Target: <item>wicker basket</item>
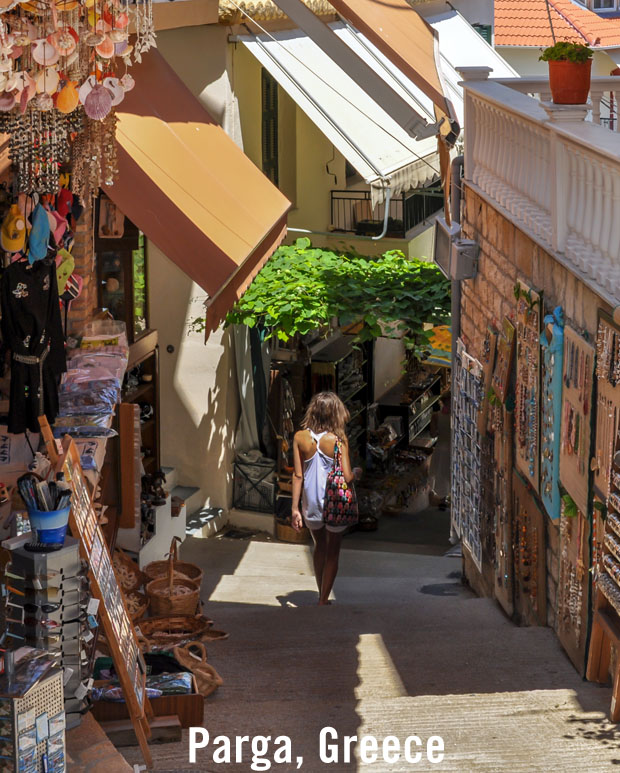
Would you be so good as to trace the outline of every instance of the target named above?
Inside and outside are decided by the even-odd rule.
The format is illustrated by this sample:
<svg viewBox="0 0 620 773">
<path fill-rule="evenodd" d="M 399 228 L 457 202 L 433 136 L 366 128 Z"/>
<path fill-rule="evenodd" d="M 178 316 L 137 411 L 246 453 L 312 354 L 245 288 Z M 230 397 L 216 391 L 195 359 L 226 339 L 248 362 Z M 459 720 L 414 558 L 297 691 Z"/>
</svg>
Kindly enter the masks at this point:
<svg viewBox="0 0 620 773">
<path fill-rule="evenodd" d="M 130 619 L 135 622 L 141 619 L 148 609 L 149 605 L 149 599 L 144 593 L 134 590 L 123 594 Z"/>
<path fill-rule="evenodd" d="M 117 547 L 113 555 L 113 563 L 119 584 L 122 590 L 126 593 L 140 588 L 147 580 L 146 576 L 139 567 L 137 563 L 133 561 L 126 553 Z"/>
<path fill-rule="evenodd" d="M 213 621 L 203 615 L 190 616 L 178 615 L 147 618 L 139 622 L 139 631 L 152 649 L 163 649 L 177 645 L 183 642 L 198 639 L 209 629 Z"/>
<path fill-rule="evenodd" d="M 176 615 L 196 615 L 200 601 L 200 586 L 190 579 L 174 577 L 174 561 L 171 553 L 168 562 L 168 570 L 165 576 L 151 581 L 146 586 L 146 592 L 149 599 L 152 613 L 157 616 Z"/>
<path fill-rule="evenodd" d="M 276 520 L 276 535 L 279 540 L 291 543 L 306 543 L 310 538 L 310 533 L 307 527 L 303 526 L 300 531 L 296 531 L 293 527 L 289 525 Z"/>
<path fill-rule="evenodd" d="M 188 579 L 200 585 L 203 577 L 203 573 L 199 566 L 188 562 L 179 561 L 177 554 L 177 545 L 180 541 L 178 537 L 174 537 L 171 544 L 169 556 L 172 555 L 175 577 Z M 169 560 L 161 560 L 149 563 L 144 570 L 149 580 L 159 579 L 167 575 Z"/>
</svg>

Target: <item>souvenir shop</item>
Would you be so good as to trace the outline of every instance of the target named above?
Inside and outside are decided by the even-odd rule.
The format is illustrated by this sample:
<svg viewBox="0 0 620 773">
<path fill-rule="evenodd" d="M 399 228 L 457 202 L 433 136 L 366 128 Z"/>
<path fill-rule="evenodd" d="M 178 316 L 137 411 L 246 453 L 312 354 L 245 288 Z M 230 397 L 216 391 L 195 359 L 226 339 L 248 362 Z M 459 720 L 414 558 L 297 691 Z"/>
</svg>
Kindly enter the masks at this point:
<svg viewBox="0 0 620 773">
<path fill-rule="evenodd" d="M 466 575 L 478 591 L 495 597 L 510 617 L 526 625 L 551 625 L 576 669 L 590 680 L 605 682 L 618 665 L 609 659 L 620 640 L 620 326 L 600 307 L 595 334 L 566 320 L 563 307 L 547 303 L 542 295 L 521 281 L 514 288 L 513 311 L 504 318 L 501 330 L 488 327 L 480 360 L 469 354 L 463 341 L 459 339 L 455 371 L 453 440 L 454 468 L 452 496 L 452 528 L 464 545 Z M 610 716 L 616 722 L 620 717 L 614 700 Z"/>
<path fill-rule="evenodd" d="M 87 720 L 128 726 L 148 766 L 152 762 L 148 744 L 164 726 L 167 740 L 180 740 L 181 727 L 203 723 L 204 698 L 215 691 L 222 681 L 202 651 L 190 656 L 186 643 L 227 638 L 202 612 L 200 601 L 201 568 L 178 559 L 177 546 L 186 529 L 182 503 L 172 501 L 160 468 L 157 331 L 149 330 L 144 236 L 101 190 L 117 180 L 116 110 L 135 85 L 130 69 L 155 44 L 151 2 L 130 5 L 122 1 L 35 3 L 4 3 L 0 16 L 0 130 L 7 138 L 0 173 L 1 319 L 0 444 L 0 772 L 57 773 L 67 770 L 71 735 Z M 152 717 L 160 715 L 168 719 L 152 728 Z M 153 544 L 150 562 L 140 552 Z M 77 748 L 89 746 L 83 734 Z"/>
<path fill-rule="evenodd" d="M 256 390 L 251 398 L 257 421 L 262 422 L 261 446 L 238 453 L 235 463 L 233 508 L 238 511 L 257 511 L 271 517 L 275 512 L 274 527 L 276 536 L 285 541 L 309 541 L 307 529 L 296 532 L 290 526 L 293 465 L 293 436 L 300 427 L 310 398 L 319 391 L 333 391 L 340 396 L 350 415 L 347 430 L 352 465 L 364 471 L 356 487 L 360 518 L 356 530 L 377 531 L 380 539 L 382 519 L 393 519 L 404 512 L 415 513 L 427 508 L 432 487 L 431 463 L 437 440 L 437 417 L 443 406 L 449 406 L 450 378 L 450 333 L 447 327 L 436 328 L 430 356 L 422 362 L 409 357 L 397 341 L 385 338 L 359 343 L 355 328 L 333 329 L 329 336 L 315 334 L 267 349 L 268 371 L 261 397 Z M 260 519 L 252 519 L 255 527 L 271 530 L 270 524 L 261 528 Z"/>
</svg>

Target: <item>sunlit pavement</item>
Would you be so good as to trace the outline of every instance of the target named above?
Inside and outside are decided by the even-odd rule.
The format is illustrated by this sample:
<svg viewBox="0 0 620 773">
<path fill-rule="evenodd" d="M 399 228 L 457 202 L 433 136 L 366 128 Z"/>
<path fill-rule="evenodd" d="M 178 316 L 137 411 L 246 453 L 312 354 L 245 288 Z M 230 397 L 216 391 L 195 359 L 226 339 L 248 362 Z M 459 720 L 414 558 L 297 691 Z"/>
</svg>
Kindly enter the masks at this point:
<svg viewBox="0 0 620 773">
<path fill-rule="evenodd" d="M 209 658 L 226 682 L 205 704 L 204 725 L 209 731 L 211 744 L 197 752 L 197 764 L 189 765 L 187 730 L 181 744 L 153 746 L 156 771 L 250 771 L 253 752 L 245 742 L 239 762 L 235 761 L 235 736 L 289 736 L 294 760 L 303 756 L 303 771 L 341 770 L 497 772 L 604 771 L 620 764 L 620 734 L 605 718 L 611 690 L 583 682 L 564 654 L 550 629 L 517 627 L 512 624 L 492 601 L 477 598 L 460 583 L 460 559 L 407 553 L 344 549 L 332 607 L 318 607 L 308 548 L 263 541 L 190 539 L 184 544 L 183 557 L 204 567 L 203 594 L 206 613 L 215 620 L 215 627 L 230 631 L 230 639 L 208 645 Z M 379 761 L 366 765 L 354 756 L 349 764 L 343 761 L 343 738 L 371 734 L 381 742 L 385 736 L 397 736 L 402 747 L 411 735 L 419 737 L 423 754 L 419 763 Z M 319 760 L 319 736 L 323 727 L 333 727 L 338 734 L 339 762 L 330 763 Z M 232 760 L 228 763 L 213 763 L 213 739 L 220 734 L 232 739 Z M 430 736 L 442 736 L 445 746 L 444 761 L 434 764 L 426 760 L 426 742 Z M 135 748 L 122 751 L 132 764 L 140 759 Z M 294 771 L 294 764 L 273 764 L 271 770 Z"/>
</svg>

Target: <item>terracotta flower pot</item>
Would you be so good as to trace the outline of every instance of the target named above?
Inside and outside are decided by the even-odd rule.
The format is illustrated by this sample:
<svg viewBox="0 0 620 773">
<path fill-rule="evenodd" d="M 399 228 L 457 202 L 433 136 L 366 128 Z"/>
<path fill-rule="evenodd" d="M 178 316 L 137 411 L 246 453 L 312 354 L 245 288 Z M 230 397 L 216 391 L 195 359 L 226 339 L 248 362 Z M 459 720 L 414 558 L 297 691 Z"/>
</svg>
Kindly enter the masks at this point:
<svg viewBox="0 0 620 773">
<path fill-rule="evenodd" d="M 557 104 L 585 104 L 589 98 L 592 60 L 590 59 L 585 62 L 573 62 L 564 60 L 558 61 L 549 61 L 549 83 L 553 102 Z"/>
</svg>

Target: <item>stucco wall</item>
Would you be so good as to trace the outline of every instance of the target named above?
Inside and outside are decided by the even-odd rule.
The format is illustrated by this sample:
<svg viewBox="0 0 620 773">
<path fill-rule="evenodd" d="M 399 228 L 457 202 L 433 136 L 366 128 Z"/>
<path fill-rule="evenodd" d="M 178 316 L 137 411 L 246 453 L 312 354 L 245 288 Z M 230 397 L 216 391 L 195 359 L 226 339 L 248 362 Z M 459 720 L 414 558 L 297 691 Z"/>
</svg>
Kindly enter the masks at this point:
<svg viewBox="0 0 620 773">
<path fill-rule="evenodd" d="M 548 75 L 548 64 L 539 60 L 543 48 L 531 47 L 496 46 L 498 52 L 522 77 Z M 604 52 L 595 52 L 593 59 L 592 75 L 607 77 L 616 66 L 612 59 Z"/>
<path fill-rule="evenodd" d="M 224 129 L 231 138 L 241 146 L 241 134 L 237 104 L 231 82 L 231 53 L 228 41 L 229 28 L 219 25 L 203 25 L 199 26 L 159 31 L 157 37 L 158 50 L 180 78 Z"/>
<path fill-rule="evenodd" d="M 148 243 L 150 314 L 152 327 L 159 330 L 161 410 L 162 464 L 176 468 L 180 472 L 181 483 L 199 486 L 203 492 L 206 506 L 229 507 L 231 496 L 230 478 L 234 438 L 238 417 L 238 402 L 233 348 L 230 343 L 229 332 L 219 330 L 210 337 L 205 346 L 203 333 L 189 333 L 188 321 L 204 315 L 205 292 L 191 280 L 155 246 Z M 173 347 L 173 352 L 168 352 L 167 347 Z"/>
</svg>

